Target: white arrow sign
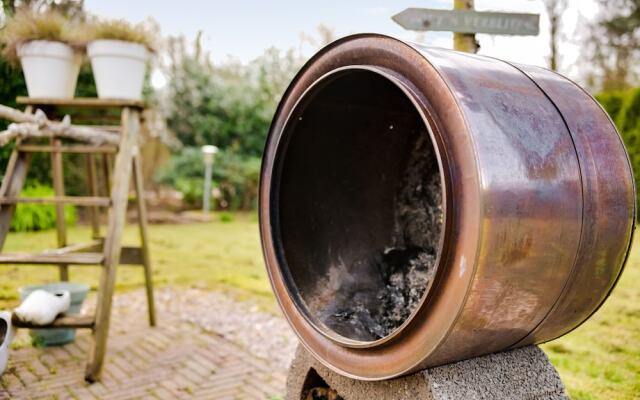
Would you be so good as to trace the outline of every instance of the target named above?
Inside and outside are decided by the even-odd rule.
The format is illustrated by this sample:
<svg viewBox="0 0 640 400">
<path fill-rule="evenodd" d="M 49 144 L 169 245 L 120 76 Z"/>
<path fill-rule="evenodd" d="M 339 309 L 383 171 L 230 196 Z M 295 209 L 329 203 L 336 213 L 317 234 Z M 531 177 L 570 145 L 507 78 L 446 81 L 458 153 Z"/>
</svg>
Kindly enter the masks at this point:
<svg viewBox="0 0 640 400">
<path fill-rule="evenodd" d="M 391 17 L 394 21 L 406 29 L 420 31 L 450 31 L 462 33 L 482 33 L 506 35 L 539 35 L 539 14 L 488 12 L 481 12 L 466 10 L 448 10 L 413 8 L 409 8 Z"/>
</svg>

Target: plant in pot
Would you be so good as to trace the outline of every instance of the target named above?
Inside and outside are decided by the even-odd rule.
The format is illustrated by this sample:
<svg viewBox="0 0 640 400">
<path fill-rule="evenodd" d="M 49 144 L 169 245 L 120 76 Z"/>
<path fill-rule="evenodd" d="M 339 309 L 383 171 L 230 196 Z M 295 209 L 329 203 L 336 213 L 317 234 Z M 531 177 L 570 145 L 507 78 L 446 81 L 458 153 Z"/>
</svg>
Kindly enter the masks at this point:
<svg viewBox="0 0 640 400">
<path fill-rule="evenodd" d="M 61 14 L 54 12 L 41 13 L 25 10 L 18 10 L 13 16 L 8 19 L 4 27 L 0 31 L 0 41 L 3 46 L 3 55 L 10 61 L 21 64 L 25 79 L 29 96 L 34 97 L 72 98 L 74 94 L 82 58 L 80 50 L 70 45 L 70 21 Z"/>
<path fill-rule="evenodd" d="M 140 100 L 142 96 L 142 92 L 147 63 L 154 48 L 152 35 L 142 24 L 134 25 L 122 20 L 97 20 L 86 24 L 87 53 L 90 60 L 99 97 Z"/>
</svg>

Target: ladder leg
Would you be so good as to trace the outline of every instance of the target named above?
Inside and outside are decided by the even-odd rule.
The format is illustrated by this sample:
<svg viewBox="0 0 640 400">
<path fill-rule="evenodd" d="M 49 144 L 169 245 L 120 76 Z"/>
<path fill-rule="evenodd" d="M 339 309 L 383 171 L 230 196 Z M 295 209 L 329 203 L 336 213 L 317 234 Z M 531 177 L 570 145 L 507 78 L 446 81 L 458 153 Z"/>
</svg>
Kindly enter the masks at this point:
<svg viewBox="0 0 640 400">
<path fill-rule="evenodd" d="M 112 168 L 111 163 L 111 158 L 110 154 L 104 154 L 102 160 L 102 166 L 104 182 L 104 187 L 107 193 L 111 193 L 111 172 Z"/>
<path fill-rule="evenodd" d="M 137 151 L 137 146 L 139 130 L 139 113 L 136 109 L 124 108 L 122 112 L 122 128 L 119 151 L 116 157 L 111 194 L 112 204 L 109 214 L 107 232 L 104 245 L 105 261 L 98 288 L 95 326 L 94 331 L 94 345 L 90 352 L 85 379 L 91 382 L 95 381 L 99 378 L 106 351 L 110 319 L 110 314 L 114 289 L 117 265 L 121 254 L 122 238 L 126 216 L 127 203 L 134 155 Z"/>
<path fill-rule="evenodd" d="M 63 162 L 62 153 L 58 150 L 54 150 L 51 154 L 52 171 L 55 196 L 64 196 L 65 189 L 64 188 Z M 55 205 L 56 213 L 56 219 L 57 241 L 59 248 L 67 246 L 66 222 L 65 219 L 64 204 L 59 203 Z M 60 277 L 60 281 L 69 281 L 69 276 L 68 265 L 59 265 Z M 60 139 L 52 139 L 51 144 L 54 148 L 62 146 Z"/>
<path fill-rule="evenodd" d="M 11 154 L 5 175 L 0 186 L 0 197 L 17 197 L 21 192 L 25 182 L 31 157 L 30 153 L 22 153 L 14 149 Z M 0 207 L 0 252 L 2 249 L 11 225 L 11 220 L 15 210 L 16 204 L 5 204 Z"/>
<path fill-rule="evenodd" d="M 25 182 L 31 158 L 31 154 L 19 152 L 16 147 L 21 144 L 21 140 L 17 139 L 9 160 L 5 174 L 0 187 L 0 197 L 16 197 L 20 195 Z M 0 251 L 2 250 L 8 233 L 10 229 L 11 220 L 15 211 L 16 204 L 9 204 L 0 206 Z M 24 113 L 31 114 L 33 111 L 32 106 L 27 106 Z"/>
<path fill-rule="evenodd" d="M 90 196 L 95 197 L 99 196 L 98 189 L 96 172 L 95 159 L 92 153 L 86 154 L 87 174 L 87 182 L 90 192 Z M 90 209 L 91 218 L 92 234 L 92 239 L 98 239 L 100 236 L 100 209 L 96 206 Z"/>
<path fill-rule="evenodd" d="M 147 222 L 147 212 L 145 203 L 141 162 L 140 155 L 135 155 L 133 161 L 134 184 L 136 192 L 136 199 L 138 215 L 141 244 L 141 250 L 142 254 L 145 278 L 145 282 L 149 320 L 150 326 L 156 326 L 156 317 L 152 277 L 152 272 L 150 258 L 149 244 Z"/>
</svg>

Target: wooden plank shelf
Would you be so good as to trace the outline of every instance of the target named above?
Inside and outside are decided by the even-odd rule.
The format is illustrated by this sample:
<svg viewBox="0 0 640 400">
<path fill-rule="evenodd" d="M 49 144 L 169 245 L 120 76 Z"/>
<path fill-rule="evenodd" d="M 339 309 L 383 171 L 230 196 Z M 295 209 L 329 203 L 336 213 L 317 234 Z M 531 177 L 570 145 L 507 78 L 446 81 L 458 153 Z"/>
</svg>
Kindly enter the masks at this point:
<svg viewBox="0 0 640 400">
<path fill-rule="evenodd" d="M 72 244 L 59 248 L 55 249 L 46 250 L 41 253 L 43 254 L 67 254 L 79 252 L 102 252 L 102 247 L 105 240 L 101 238 L 99 238 L 91 241 L 91 242 Z"/>
<path fill-rule="evenodd" d="M 95 324 L 95 320 L 93 316 L 87 315 L 63 315 L 59 317 L 52 323 L 48 325 L 38 325 L 22 321 L 14 314 L 12 317 L 12 323 L 14 327 L 20 328 L 41 329 L 64 328 L 77 328 L 84 329 L 82 328 L 92 329 Z"/>
<path fill-rule="evenodd" d="M 111 99 L 89 98 L 72 98 L 68 99 L 56 98 L 37 98 L 20 96 L 15 100 L 18 104 L 34 106 L 34 107 L 41 106 L 74 107 L 87 108 L 87 107 L 104 108 L 121 108 L 126 107 L 142 109 L 146 107 L 145 102 L 140 100 L 123 99 L 109 98 Z"/>
<path fill-rule="evenodd" d="M 46 197 L 42 198 L 30 197 L 8 197 L 0 198 L 0 205 L 5 204 L 30 203 L 33 204 L 46 204 L 50 203 L 55 204 L 71 204 L 79 206 L 94 206 L 107 207 L 111 205 L 111 199 L 107 197 L 76 196 L 58 196 L 56 197 Z"/>
<path fill-rule="evenodd" d="M 44 265 L 98 265 L 102 264 L 104 257 L 103 253 L 88 253 L 64 253 L 60 254 L 52 253 L 40 253 L 36 254 L 30 253 L 6 253 L 0 254 L 0 264 L 11 264 Z"/>
<path fill-rule="evenodd" d="M 72 245 L 62 248 L 49 250 L 39 253 L 0 253 L 0 264 L 31 265 L 101 265 L 104 260 L 104 256 L 102 252 L 102 247 L 103 243 L 99 241 L 89 243 Z M 119 262 L 120 265 L 143 266 L 144 261 L 143 250 L 139 247 L 122 246 Z"/>
</svg>

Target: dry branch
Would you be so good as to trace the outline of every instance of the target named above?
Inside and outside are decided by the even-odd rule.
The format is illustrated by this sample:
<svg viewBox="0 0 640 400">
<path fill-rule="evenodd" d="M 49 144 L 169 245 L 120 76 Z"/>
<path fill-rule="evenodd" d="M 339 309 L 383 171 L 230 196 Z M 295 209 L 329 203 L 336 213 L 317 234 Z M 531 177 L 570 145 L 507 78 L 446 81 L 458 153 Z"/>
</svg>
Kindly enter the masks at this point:
<svg viewBox="0 0 640 400">
<path fill-rule="evenodd" d="M 73 126 L 68 115 L 64 117 L 62 121 L 50 121 L 42 111 L 38 110 L 33 114 L 28 114 L 4 105 L 0 105 L 0 118 L 15 122 L 8 126 L 7 130 L 0 132 L 0 146 L 3 146 L 12 140 L 17 138 L 40 137 L 51 137 L 68 138 L 80 141 L 87 142 L 97 145 L 108 144 L 118 144 L 119 140 L 118 135 L 105 130 L 94 128 Z"/>
</svg>

